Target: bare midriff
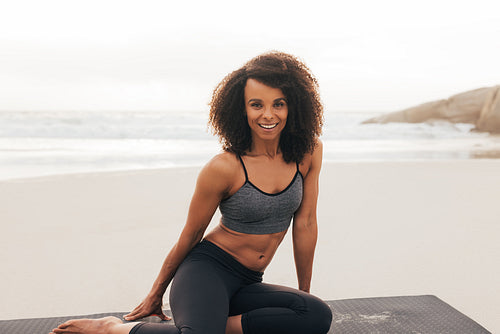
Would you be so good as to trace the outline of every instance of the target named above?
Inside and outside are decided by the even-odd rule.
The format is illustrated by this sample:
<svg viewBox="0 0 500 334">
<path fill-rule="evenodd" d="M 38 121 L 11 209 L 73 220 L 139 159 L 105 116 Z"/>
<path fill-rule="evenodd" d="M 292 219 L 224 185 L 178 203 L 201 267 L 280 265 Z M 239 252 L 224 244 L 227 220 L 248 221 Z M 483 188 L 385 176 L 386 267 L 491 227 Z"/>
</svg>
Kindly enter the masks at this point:
<svg viewBox="0 0 500 334">
<path fill-rule="evenodd" d="M 205 239 L 213 243 L 235 258 L 236 260 L 249 269 L 256 271 L 263 272 L 265 268 L 269 265 L 279 245 L 282 241 L 286 233 L 286 231 L 276 233 L 259 235 L 242 233 L 230 230 L 221 223 L 205 236 Z"/>
</svg>

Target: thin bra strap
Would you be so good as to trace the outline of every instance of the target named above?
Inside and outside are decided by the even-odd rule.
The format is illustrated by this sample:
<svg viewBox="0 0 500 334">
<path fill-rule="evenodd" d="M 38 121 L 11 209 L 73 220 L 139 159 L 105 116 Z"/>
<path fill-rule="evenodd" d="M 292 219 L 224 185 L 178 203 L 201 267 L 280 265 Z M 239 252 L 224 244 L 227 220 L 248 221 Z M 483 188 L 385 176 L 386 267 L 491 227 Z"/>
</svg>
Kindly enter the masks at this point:
<svg viewBox="0 0 500 334">
<path fill-rule="evenodd" d="M 298 172 L 300 171 L 299 166 L 299 162 L 296 162 L 297 173 Z"/>
<path fill-rule="evenodd" d="M 240 155 L 238 155 L 238 157 L 242 165 L 245 175 L 246 181 L 248 181 L 248 174 L 246 168 L 242 159 Z"/>
</svg>

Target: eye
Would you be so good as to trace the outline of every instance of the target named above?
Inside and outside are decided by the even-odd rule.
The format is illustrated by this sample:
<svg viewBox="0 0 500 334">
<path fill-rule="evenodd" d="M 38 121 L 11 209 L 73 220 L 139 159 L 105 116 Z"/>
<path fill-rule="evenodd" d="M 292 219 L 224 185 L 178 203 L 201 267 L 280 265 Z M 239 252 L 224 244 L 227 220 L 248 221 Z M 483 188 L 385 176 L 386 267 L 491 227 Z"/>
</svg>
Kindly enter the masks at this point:
<svg viewBox="0 0 500 334">
<path fill-rule="evenodd" d="M 257 102 L 254 102 L 249 105 L 253 108 L 259 109 L 262 108 L 262 104 L 261 104 Z"/>
<path fill-rule="evenodd" d="M 283 108 L 285 105 L 286 104 L 282 101 L 275 103 L 274 106 L 276 108 Z"/>
</svg>

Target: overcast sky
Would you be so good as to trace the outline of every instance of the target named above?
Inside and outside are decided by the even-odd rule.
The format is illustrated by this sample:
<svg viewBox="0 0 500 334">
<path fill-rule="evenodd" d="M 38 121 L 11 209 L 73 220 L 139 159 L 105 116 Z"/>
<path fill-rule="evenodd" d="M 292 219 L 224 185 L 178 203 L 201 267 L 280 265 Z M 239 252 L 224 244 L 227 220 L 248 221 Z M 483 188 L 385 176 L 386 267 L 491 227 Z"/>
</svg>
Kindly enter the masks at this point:
<svg viewBox="0 0 500 334">
<path fill-rule="evenodd" d="M 1 1 L 0 8 L 0 110 L 205 110 L 214 87 L 224 76 L 257 54 L 273 49 L 289 52 L 303 58 L 319 79 L 323 99 L 328 111 L 390 111 L 480 87 L 500 84 L 500 7 L 497 0 L 462 1 L 440 0 L 404 1 L 400 0 L 324 1 L 176 1 L 77 1 Z"/>
</svg>

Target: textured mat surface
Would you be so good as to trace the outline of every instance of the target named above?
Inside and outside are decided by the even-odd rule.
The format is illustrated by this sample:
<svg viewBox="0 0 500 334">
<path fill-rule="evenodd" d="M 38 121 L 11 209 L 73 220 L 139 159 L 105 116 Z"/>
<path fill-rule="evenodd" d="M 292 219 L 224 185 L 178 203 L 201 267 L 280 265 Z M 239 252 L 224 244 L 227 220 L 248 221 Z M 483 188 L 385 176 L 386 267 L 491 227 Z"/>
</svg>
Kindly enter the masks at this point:
<svg viewBox="0 0 500 334">
<path fill-rule="evenodd" d="M 474 321 L 458 311 L 435 296 L 404 296 L 402 297 L 383 297 L 327 301 L 331 308 L 334 316 L 329 334 L 358 334 L 362 333 L 379 334 L 457 334 L 476 334 L 491 333 Z M 64 321 L 76 318 L 98 318 L 111 315 L 121 317 L 128 312 L 117 312 L 91 315 L 30 319 L 8 320 L 0 321 L 0 334 L 45 334 Z M 156 322 L 161 322 L 157 317 L 149 317 L 141 321 Z"/>
<path fill-rule="evenodd" d="M 346 334 L 365 333 L 380 334 L 384 333 L 393 334 L 409 333 L 416 334 L 468 334 L 491 333 L 477 323 L 438 298 L 434 296 L 425 296 L 383 297 L 328 301 L 333 313 L 332 325 L 329 333 L 342 333 Z"/>
</svg>

